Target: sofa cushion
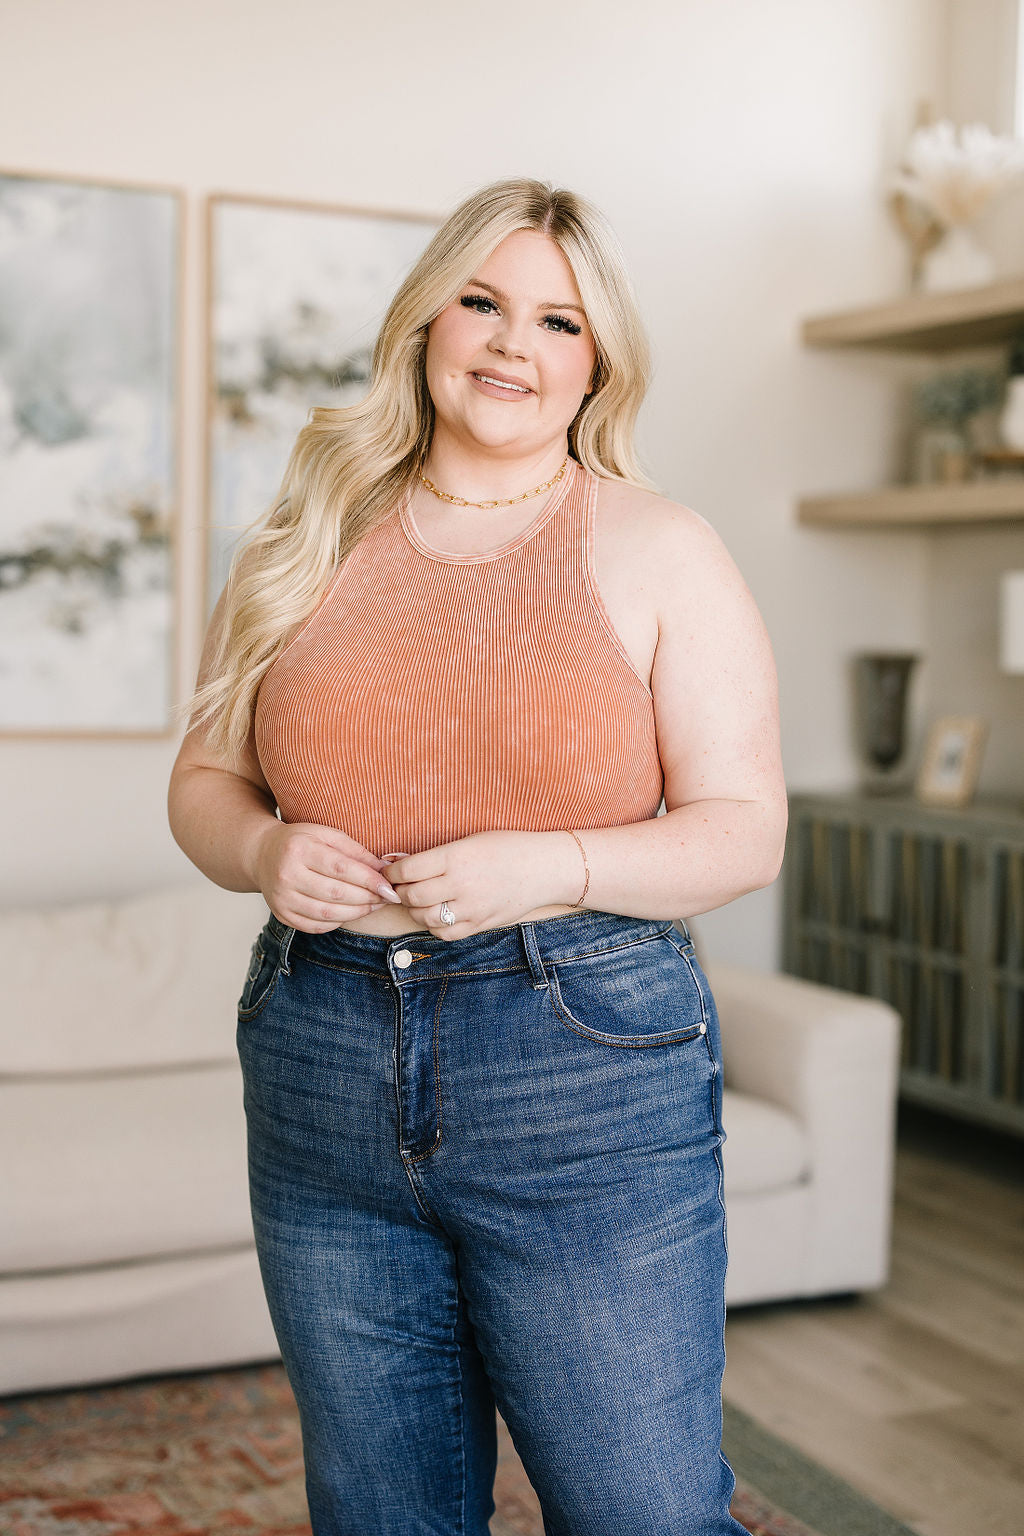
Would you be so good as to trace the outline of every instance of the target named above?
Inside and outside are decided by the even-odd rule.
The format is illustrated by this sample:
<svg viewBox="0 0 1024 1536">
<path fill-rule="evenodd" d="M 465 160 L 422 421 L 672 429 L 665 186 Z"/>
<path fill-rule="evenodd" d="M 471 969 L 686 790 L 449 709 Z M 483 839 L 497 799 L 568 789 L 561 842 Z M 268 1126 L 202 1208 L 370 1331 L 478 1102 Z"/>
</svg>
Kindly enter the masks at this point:
<svg viewBox="0 0 1024 1536">
<path fill-rule="evenodd" d="M 752 1095 L 723 1088 L 722 1121 L 726 1136 L 722 1151 L 726 1197 L 766 1193 L 797 1183 L 809 1176 L 810 1156 L 807 1138 L 797 1118 L 786 1110 Z"/>
<path fill-rule="evenodd" d="M 0 1273 L 88 1265 L 253 1243 L 248 1196 L 246 1136 L 240 1069 L 237 1062 L 171 1070 L 0 1082 Z"/>
<path fill-rule="evenodd" d="M 6 909 L 0 915 L 4 960 L 0 973 L 0 1074 L 46 1074 L 233 1059 L 237 1001 L 245 979 L 251 946 L 269 914 L 262 895 L 229 892 L 204 879 L 118 901 L 39 909 Z"/>
</svg>

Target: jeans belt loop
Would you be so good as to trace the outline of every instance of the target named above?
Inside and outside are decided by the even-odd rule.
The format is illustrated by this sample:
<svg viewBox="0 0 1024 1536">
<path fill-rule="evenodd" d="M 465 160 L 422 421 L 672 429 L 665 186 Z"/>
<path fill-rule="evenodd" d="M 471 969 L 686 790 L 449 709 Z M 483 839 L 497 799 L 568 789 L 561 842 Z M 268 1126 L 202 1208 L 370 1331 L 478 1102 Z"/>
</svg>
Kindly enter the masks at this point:
<svg viewBox="0 0 1024 1536">
<path fill-rule="evenodd" d="M 521 922 L 519 926 L 524 951 L 531 977 L 531 983 L 534 989 L 539 990 L 550 986 L 544 967 L 532 922 Z"/>
</svg>

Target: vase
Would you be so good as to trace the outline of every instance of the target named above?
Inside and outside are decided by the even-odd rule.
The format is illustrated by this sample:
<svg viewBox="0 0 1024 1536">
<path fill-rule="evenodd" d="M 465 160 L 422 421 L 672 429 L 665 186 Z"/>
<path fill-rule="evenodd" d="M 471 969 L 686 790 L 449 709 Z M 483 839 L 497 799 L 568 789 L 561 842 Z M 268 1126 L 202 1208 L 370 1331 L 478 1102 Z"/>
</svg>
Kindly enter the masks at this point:
<svg viewBox="0 0 1024 1536">
<path fill-rule="evenodd" d="M 951 225 L 947 230 L 939 244 L 926 253 L 921 262 L 921 289 L 926 292 L 937 292 L 984 285 L 992 281 L 994 268 L 991 256 L 978 242 L 970 225 Z"/>
<path fill-rule="evenodd" d="M 951 425 L 926 424 L 917 430 L 913 444 L 912 478 L 916 484 L 948 483 L 967 480 L 970 474 L 970 444 L 964 432 Z"/>
<path fill-rule="evenodd" d="M 999 420 L 999 435 L 1006 448 L 1019 452 L 1024 452 L 1024 374 L 1016 374 L 1008 378 L 1004 405 Z"/>
<path fill-rule="evenodd" d="M 913 653 L 860 653 L 855 657 L 858 713 L 858 743 L 864 763 L 863 789 L 869 793 L 881 793 L 905 788 L 897 780 L 896 771 L 904 752 L 906 714 L 911 673 L 919 657 Z"/>
</svg>

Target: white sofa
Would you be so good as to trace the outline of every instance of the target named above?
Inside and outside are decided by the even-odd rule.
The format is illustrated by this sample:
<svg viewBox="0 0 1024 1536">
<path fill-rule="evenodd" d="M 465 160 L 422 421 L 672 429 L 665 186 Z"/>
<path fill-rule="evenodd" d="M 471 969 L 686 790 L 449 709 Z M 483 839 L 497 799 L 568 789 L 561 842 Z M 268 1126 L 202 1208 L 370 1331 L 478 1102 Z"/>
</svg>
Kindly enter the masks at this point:
<svg viewBox="0 0 1024 1536">
<path fill-rule="evenodd" d="M 275 1358 L 278 1352 L 257 1268 L 248 1201 L 242 1085 L 235 1047 L 235 1012 L 253 941 L 268 912 L 261 897 L 224 892 L 203 879 L 120 902 L 4 913 L 0 1001 L 0 1394 Z M 872 1289 L 887 1279 L 899 1021 L 889 1006 L 786 976 L 705 963 L 721 1017 L 726 1062 L 724 1106 L 729 1304 Z"/>
</svg>

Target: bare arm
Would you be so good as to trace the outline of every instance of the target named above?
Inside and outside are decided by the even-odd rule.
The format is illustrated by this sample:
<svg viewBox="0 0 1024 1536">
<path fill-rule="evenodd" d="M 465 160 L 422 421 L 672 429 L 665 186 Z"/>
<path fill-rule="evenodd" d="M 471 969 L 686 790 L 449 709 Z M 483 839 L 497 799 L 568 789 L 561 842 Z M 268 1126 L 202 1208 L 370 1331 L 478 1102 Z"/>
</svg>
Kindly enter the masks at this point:
<svg viewBox="0 0 1024 1536">
<path fill-rule="evenodd" d="M 770 641 L 752 595 L 719 535 L 706 520 L 688 508 L 666 502 L 653 537 L 651 569 L 659 588 L 659 635 L 652 680 L 660 755 L 665 773 L 665 815 L 645 822 L 581 833 L 591 871 L 585 906 L 651 918 L 698 915 L 773 882 L 781 869 L 788 812 L 780 744 L 777 679 Z M 582 889 L 583 867 L 578 848 L 561 834 L 547 834 L 560 871 L 555 900 L 576 901 Z"/>
<path fill-rule="evenodd" d="M 188 857 L 213 883 L 237 892 L 262 892 L 272 911 L 284 922 L 308 932 L 325 932 L 385 905 L 384 890 L 390 902 L 398 899 L 389 884 L 378 876 L 386 864 L 340 830 L 309 823 L 286 824 L 277 818 L 275 799 L 258 762 L 252 723 L 248 739 L 238 759 L 229 763 L 211 749 L 201 726 L 186 733 L 173 768 L 168 791 L 168 816 L 173 837 Z M 210 622 L 199 670 L 200 684 L 208 678 L 224 611 L 223 592 Z"/>
</svg>

